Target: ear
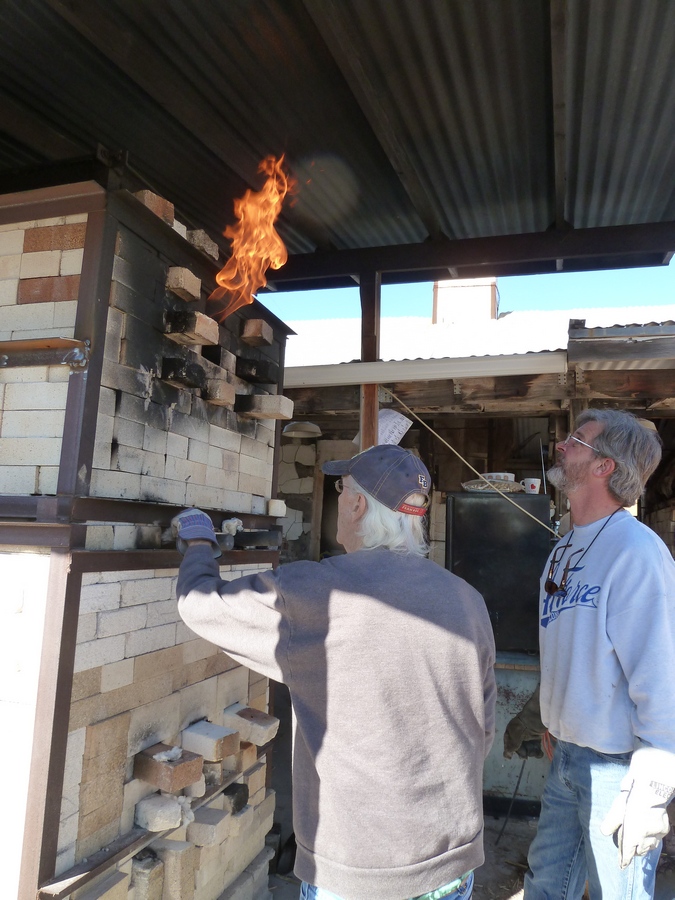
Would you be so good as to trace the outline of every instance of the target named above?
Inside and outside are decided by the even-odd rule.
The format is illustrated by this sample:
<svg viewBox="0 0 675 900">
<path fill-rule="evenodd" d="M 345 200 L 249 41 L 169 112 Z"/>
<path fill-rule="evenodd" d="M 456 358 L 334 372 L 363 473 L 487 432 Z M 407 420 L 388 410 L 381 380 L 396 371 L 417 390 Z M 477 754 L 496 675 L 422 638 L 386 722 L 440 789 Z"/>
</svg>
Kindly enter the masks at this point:
<svg viewBox="0 0 675 900">
<path fill-rule="evenodd" d="M 359 521 L 364 515 L 367 510 L 367 502 L 364 496 L 360 493 L 354 493 L 354 502 L 352 506 L 355 521 Z"/>
<path fill-rule="evenodd" d="M 616 463 L 613 459 L 606 457 L 598 461 L 593 473 L 595 476 L 603 478 L 608 478 L 616 470 Z"/>
</svg>

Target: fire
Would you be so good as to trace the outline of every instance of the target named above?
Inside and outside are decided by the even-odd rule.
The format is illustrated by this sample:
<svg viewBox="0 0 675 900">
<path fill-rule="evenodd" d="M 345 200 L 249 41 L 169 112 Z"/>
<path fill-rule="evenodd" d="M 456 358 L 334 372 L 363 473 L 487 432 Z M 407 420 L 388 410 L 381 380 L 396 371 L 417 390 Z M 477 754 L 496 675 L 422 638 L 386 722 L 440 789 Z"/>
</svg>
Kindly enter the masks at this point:
<svg viewBox="0 0 675 900">
<path fill-rule="evenodd" d="M 259 171 L 269 176 L 260 192 L 247 190 L 243 197 L 234 201 L 234 210 L 238 221 L 225 229 L 224 236 L 231 239 L 231 257 L 215 278 L 219 286 L 209 295 L 209 302 L 226 298 L 226 303 L 219 315 L 221 321 L 241 307 L 253 302 L 255 293 L 267 283 L 265 273 L 268 268 L 278 269 L 286 263 L 288 255 L 285 245 L 274 227 L 285 197 L 295 184 L 294 180 L 284 172 L 282 166 L 284 159 L 283 154 L 278 160 L 272 156 L 267 157 L 259 164 Z"/>
</svg>

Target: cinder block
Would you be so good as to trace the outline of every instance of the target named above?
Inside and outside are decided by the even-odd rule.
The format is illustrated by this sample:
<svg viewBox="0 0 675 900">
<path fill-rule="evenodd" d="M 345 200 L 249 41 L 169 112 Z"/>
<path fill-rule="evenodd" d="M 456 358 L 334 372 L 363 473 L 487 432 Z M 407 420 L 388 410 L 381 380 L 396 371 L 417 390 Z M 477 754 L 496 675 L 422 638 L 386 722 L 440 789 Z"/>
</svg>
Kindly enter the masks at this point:
<svg viewBox="0 0 675 900">
<path fill-rule="evenodd" d="M 135 606 L 115 610 L 99 612 L 97 633 L 100 638 L 125 634 L 145 627 L 147 618 L 147 606 Z"/>
<path fill-rule="evenodd" d="M 274 335 L 272 327 L 262 319 L 249 319 L 244 321 L 242 328 L 241 339 L 251 346 L 271 346 L 274 342 Z"/>
<path fill-rule="evenodd" d="M 115 662 L 124 658 L 125 635 L 98 639 L 80 644 L 76 647 L 74 671 L 78 672 Z"/>
<path fill-rule="evenodd" d="M 239 758 L 240 760 L 240 771 L 245 772 L 257 763 L 258 758 L 257 753 L 257 746 L 251 742 L 243 741 L 240 744 Z"/>
<path fill-rule="evenodd" d="M 188 230 L 186 235 L 189 243 L 213 259 L 219 261 L 220 251 L 218 245 L 208 235 L 204 230 Z"/>
<path fill-rule="evenodd" d="M 222 379 L 207 379 L 207 384 L 205 394 L 205 399 L 211 404 L 224 407 L 233 408 L 235 402 L 236 394 L 234 386 L 228 382 Z"/>
<path fill-rule="evenodd" d="M 187 839 L 198 846 L 206 847 L 220 844 L 229 836 L 231 816 L 221 810 L 202 807 L 194 812 L 195 819 L 187 827 Z"/>
<path fill-rule="evenodd" d="M 203 765 L 203 778 L 204 776 L 206 786 L 211 787 L 220 785 L 223 781 L 223 765 L 221 760 L 217 762 L 205 762 Z"/>
<path fill-rule="evenodd" d="M 242 811 L 247 806 L 249 794 L 248 787 L 244 784 L 235 783 L 225 788 L 221 795 L 223 799 L 223 810 L 234 815 Z"/>
<path fill-rule="evenodd" d="M 187 346 L 200 345 L 206 345 L 213 346 L 219 343 L 219 327 L 217 321 L 202 313 L 191 310 L 179 313 L 167 314 L 164 332 L 168 338 L 176 343 Z"/>
<path fill-rule="evenodd" d="M 202 773 L 203 757 L 197 754 L 183 749 L 180 758 L 173 760 L 159 760 L 154 758 L 172 749 L 168 744 L 158 743 L 142 751 L 135 756 L 133 773 L 135 778 L 139 778 L 152 784 L 161 790 L 172 793 L 177 793 L 187 786 L 200 780 Z"/>
<path fill-rule="evenodd" d="M 138 826 L 152 832 L 159 832 L 178 827 L 182 824 L 182 807 L 175 797 L 165 796 L 158 794 L 154 794 L 141 800 L 136 806 L 135 821 Z"/>
<path fill-rule="evenodd" d="M 221 760 L 225 757 L 238 753 L 240 744 L 239 733 L 229 728 L 225 728 L 203 720 L 193 724 L 183 731 L 181 737 L 181 744 L 184 748 L 200 755 L 207 761 L 211 762 Z"/>
<path fill-rule="evenodd" d="M 194 896 L 194 883 L 195 849 L 194 845 L 188 842 L 171 841 L 164 839 L 159 839 L 152 844 L 151 848 L 164 863 L 164 883 L 163 900 L 191 900 Z"/>
<path fill-rule="evenodd" d="M 266 774 L 266 764 L 259 762 L 246 772 L 243 777 L 243 782 L 249 789 L 249 796 L 252 797 L 265 788 Z"/>
<path fill-rule="evenodd" d="M 219 709 L 224 709 L 237 703 L 243 706 L 247 706 L 248 690 L 248 670 L 241 665 L 218 676 L 217 701 L 217 705 Z M 233 726 L 227 726 L 238 730 L 238 722 L 237 727 Z"/>
<path fill-rule="evenodd" d="M 185 786 L 184 795 L 190 798 L 199 798 L 204 796 L 206 792 L 206 781 L 203 773 L 200 780 L 191 785 Z"/>
<path fill-rule="evenodd" d="M 163 863 L 160 859 L 149 855 L 142 858 L 136 858 L 132 859 L 131 880 L 131 886 L 134 891 L 133 900 L 162 900 L 164 869 Z"/>
<path fill-rule="evenodd" d="M 201 280 L 191 272 L 188 268 L 182 267 L 170 267 L 167 274 L 166 284 L 166 288 L 171 292 L 185 301 L 195 301 L 199 299 L 201 294 Z"/>
<path fill-rule="evenodd" d="M 278 731 L 279 719 L 258 710 L 236 703 L 223 711 L 223 724 L 227 727 L 239 730 L 241 738 L 258 746 L 262 746 L 272 740 Z"/>
<path fill-rule="evenodd" d="M 239 395 L 236 400 L 235 411 L 244 418 L 255 419 L 292 419 L 294 405 L 292 400 L 282 395 Z"/>
</svg>

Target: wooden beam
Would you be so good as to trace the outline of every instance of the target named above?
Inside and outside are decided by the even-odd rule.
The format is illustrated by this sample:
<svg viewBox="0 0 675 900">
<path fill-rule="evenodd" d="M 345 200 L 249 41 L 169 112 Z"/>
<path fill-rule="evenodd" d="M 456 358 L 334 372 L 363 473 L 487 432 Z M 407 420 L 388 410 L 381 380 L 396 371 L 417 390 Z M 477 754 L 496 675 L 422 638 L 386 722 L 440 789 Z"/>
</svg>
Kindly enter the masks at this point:
<svg viewBox="0 0 675 900">
<path fill-rule="evenodd" d="M 359 280 L 362 315 L 361 342 L 361 361 L 366 362 L 374 362 L 379 359 L 380 343 L 381 280 L 379 272 L 372 271 L 362 274 Z M 377 384 L 363 384 L 360 389 L 360 451 L 378 444 L 378 414 L 379 408 Z"/>
<path fill-rule="evenodd" d="M 635 254 L 655 254 L 661 262 L 675 247 L 675 221 L 631 225 L 577 229 L 554 230 L 536 233 L 455 240 L 431 241 L 424 243 L 294 255 L 272 277 L 277 287 L 284 282 L 328 277 L 353 276 L 365 271 L 400 272 L 410 273 L 421 270 L 457 268 L 462 278 L 462 270 L 469 266 L 475 275 L 489 276 L 505 264 L 533 264 L 562 259 L 579 259 L 596 257 L 629 256 Z"/>
</svg>

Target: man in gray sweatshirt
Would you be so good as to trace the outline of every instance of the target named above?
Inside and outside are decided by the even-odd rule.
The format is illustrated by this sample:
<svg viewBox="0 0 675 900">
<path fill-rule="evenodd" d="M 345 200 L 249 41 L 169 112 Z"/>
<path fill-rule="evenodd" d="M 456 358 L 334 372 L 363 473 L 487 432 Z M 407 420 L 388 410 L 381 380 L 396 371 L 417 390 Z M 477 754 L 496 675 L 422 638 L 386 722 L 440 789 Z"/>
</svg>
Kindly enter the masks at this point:
<svg viewBox="0 0 675 900">
<path fill-rule="evenodd" d="M 243 664 L 288 686 L 294 710 L 293 811 L 297 850 L 295 873 L 303 882 L 302 899 L 397 900 L 471 897 L 473 870 L 483 862 L 482 771 L 494 735 L 494 640 L 483 598 L 465 582 L 427 559 L 423 523 L 432 481 L 425 466 L 414 454 L 395 445 L 380 445 L 347 460 L 324 464 L 324 473 L 340 476 L 335 485 L 339 492 L 337 538 L 347 553 L 317 562 L 301 561 L 229 582 L 222 580 L 214 556 L 218 553 L 210 517 L 193 509 L 177 517 L 179 545 L 186 550 L 178 581 L 179 611 L 187 626 Z"/>
</svg>

